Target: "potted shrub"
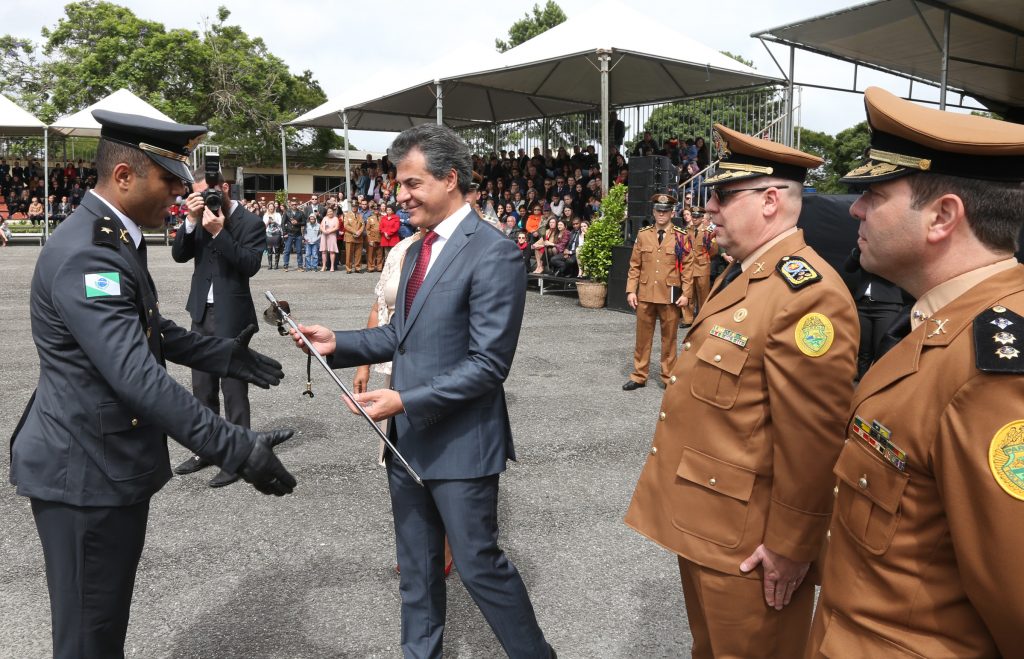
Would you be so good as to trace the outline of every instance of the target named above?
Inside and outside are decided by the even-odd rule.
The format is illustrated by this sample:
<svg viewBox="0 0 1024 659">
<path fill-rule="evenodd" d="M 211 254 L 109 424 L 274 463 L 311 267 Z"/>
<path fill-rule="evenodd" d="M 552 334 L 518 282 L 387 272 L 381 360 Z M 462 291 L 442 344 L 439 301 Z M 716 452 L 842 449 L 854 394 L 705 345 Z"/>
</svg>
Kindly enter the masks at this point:
<svg viewBox="0 0 1024 659">
<path fill-rule="evenodd" d="M 587 233 L 583 244 L 578 253 L 578 259 L 582 269 L 591 281 L 580 281 L 577 285 L 580 305 L 589 308 L 602 308 L 605 304 L 607 293 L 607 281 L 612 262 L 612 254 L 613 248 L 623 243 L 622 223 L 626 213 L 626 185 L 614 185 L 602 201 L 601 213 L 591 225 Z"/>
</svg>

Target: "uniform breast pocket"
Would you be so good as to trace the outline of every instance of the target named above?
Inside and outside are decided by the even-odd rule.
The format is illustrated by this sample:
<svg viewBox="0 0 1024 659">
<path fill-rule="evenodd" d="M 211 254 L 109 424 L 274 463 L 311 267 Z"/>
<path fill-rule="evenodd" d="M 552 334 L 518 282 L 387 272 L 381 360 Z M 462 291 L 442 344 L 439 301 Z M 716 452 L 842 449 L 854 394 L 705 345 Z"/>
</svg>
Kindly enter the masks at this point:
<svg viewBox="0 0 1024 659">
<path fill-rule="evenodd" d="M 722 409 L 730 409 L 735 403 L 739 389 L 740 374 L 748 357 L 747 351 L 736 345 L 712 337 L 702 344 L 697 353 L 697 362 L 691 380 L 691 392 L 694 397 Z"/>
<path fill-rule="evenodd" d="M 105 403 L 99 407 L 100 427 L 102 439 L 105 473 L 111 480 L 123 481 L 150 475 L 167 456 L 162 439 L 162 433 L 152 425 L 143 423 L 138 417 L 132 414 L 118 403 Z"/>
<path fill-rule="evenodd" d="M 880 555 L 886 552 L 890 545 L 901 516 L 900 502 L 910 476 L 884 462 L 859 438 L 851 438 L 844 447 L 833 470 L 839 479 L 836 512 L 841 523 L 855 541 L 872 554 Z"/>
</svg>

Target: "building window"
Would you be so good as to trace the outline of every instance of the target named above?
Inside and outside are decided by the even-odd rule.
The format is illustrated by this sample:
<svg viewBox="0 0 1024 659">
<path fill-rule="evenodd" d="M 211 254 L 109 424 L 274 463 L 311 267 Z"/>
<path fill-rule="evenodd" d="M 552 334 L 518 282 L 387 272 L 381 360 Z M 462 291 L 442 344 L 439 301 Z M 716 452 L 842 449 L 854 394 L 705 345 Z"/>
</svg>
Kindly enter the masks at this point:
<svg viewBox="0 0 1024 659">
<path fill-rule="evenodd" d="M 284 189 L 284 175 L 256 174 L 244 175 L 244 193 L 247 198 L 256 193 L 277 192 L 275 191 Z"/>
<path fill-rule="evenodd" d="M 330 176 L 313 176 L 313 192 L 319 194 L 330 192 L 336 193 L 340 191 L 343 185 L 344 180 L 342 177 Z"/>
</svg>

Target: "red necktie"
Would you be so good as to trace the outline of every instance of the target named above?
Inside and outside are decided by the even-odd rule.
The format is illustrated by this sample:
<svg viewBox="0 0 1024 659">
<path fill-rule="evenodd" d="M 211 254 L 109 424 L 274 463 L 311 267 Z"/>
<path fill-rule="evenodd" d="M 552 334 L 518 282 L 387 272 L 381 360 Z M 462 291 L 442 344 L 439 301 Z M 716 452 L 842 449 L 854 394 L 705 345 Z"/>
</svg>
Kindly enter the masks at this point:
<svg viewBox="0 0 1024 659">
<path fill-rule="evenodd" d="M 420 252 L 418 256 L 416 264 L 408 282 L 405 299 L 405 312 L 407 317 L 417 293 L 424 280 L 431 257 L 432 245 L 438 237 L 437 233 L 431 230 L 426 235 L 423 240 Z"/>
</svg>

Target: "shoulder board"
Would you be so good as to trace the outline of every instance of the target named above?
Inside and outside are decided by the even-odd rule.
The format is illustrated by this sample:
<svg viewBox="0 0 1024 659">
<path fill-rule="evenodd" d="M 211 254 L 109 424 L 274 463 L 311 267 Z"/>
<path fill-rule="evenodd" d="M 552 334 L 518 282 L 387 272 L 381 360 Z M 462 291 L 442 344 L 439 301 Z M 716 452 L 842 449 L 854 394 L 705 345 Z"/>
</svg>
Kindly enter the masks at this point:
<svg viewBox="0 0 1024 659">
<path fill-rule="evenodd" d="M 796 290 L 822 280 L 822 275 L 804 260 L 798 257 L 785 256 L 777 263 L 776 270 L 791 289 Z"/>
<path fill-rule="evenodd" d="M 98 245 L 104 245 L 115 249 L 119 249 L 118 230 L 117 226 L 110 217 L 105 216 L 97 218 L 94 222 L 94 243 Z"/>
<path fill-rule="evenodd" d="M 996 305 L 980 313 L 973 321 L 973 334 L 975 346 L 976 366 L 980 371 L 988 373 L 1024 373 L 1024 359 L 1021 352 L 1024 348 L 1024 317 L 1000 305 Z"/>
<path fill-rule="evenodd" d="M 681 234 L 685 234 L 684 230 L 677 226 L 673 225 L 673 228 L 674 232 Z"/>
<path fill-rule="evenodd" d="M 649 225 L 642 228 L 638 231 L 638 233 L 651 230 L 654 228 L 654 225 Z"/>
</svg>

